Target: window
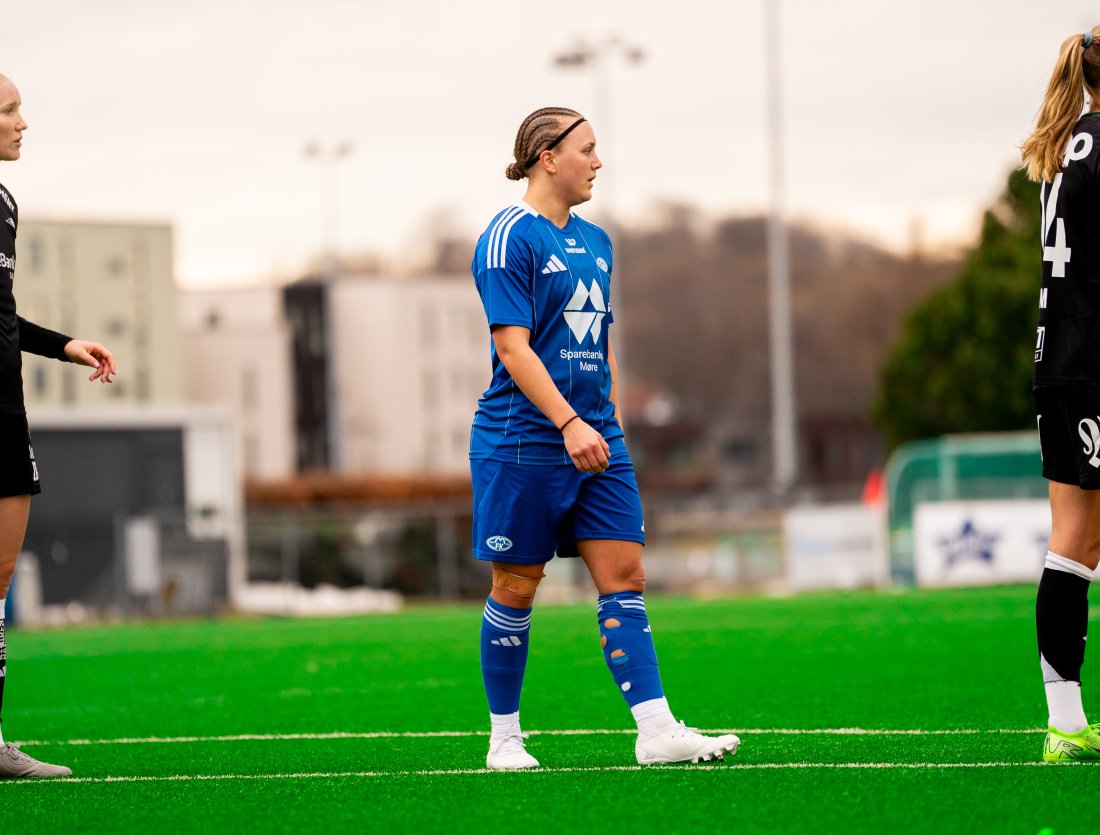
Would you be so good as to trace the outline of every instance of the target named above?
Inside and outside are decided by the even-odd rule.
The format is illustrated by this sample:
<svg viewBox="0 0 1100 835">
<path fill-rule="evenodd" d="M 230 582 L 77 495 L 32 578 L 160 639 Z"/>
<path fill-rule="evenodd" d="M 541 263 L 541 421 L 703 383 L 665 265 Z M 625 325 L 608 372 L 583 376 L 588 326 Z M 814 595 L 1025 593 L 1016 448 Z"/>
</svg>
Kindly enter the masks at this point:
<svg viewBox="0 0 1100 835">
<path fill-rule="evenodd" d="M 127 263 L 125 257 L 116 255 L 109 258 L 105 264 L 105 271 L 108 277 L 113 278 L 122 278 L 127 272 Z"/>
<path fill-rule="evenodd" d="M 30 263 L 29 265 L 31 270 L 37 272 L 42 269 L 44 258 L 44 247 L 40 238 L 35 237 L 31 239 L 27 252 L 27 257 Z"/>
<path fill-rule="evenodd" d="M 241 387 L 242 397 L 242 406 L 247 411 L 253 411 L 257 408 L 259 400 L 259 394 L 258 375 L 255 366 L 251 365 L 247 365 L 242 370 L 242 383 Z"/>
</svg>

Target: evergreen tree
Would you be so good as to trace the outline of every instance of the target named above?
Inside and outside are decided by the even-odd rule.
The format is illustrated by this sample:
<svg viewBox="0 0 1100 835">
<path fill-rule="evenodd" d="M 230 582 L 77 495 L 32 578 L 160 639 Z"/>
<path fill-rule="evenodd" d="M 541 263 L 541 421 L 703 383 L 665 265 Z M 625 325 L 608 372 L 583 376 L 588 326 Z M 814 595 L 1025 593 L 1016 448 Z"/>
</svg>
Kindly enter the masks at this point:
<svg viewBox="0 0 1100 835">
<path fill-rule="evenodd" d="M 1011 173 L 1004 193 L 984 215 L 979 244 L 964 261 L 957 279 L 929 296 L 912 310 L 880 374 L 880 389 L 873 416 L 885 432 L 890 449 L 904 441 L 950 433 L 1025 429 L 1034 425 L 1031 384 L 1038 297 L 1041 278 L 1040 230 L 1041 216 L 1038 185 L 1029 181 L 1022 169 Z"/>
</svg>

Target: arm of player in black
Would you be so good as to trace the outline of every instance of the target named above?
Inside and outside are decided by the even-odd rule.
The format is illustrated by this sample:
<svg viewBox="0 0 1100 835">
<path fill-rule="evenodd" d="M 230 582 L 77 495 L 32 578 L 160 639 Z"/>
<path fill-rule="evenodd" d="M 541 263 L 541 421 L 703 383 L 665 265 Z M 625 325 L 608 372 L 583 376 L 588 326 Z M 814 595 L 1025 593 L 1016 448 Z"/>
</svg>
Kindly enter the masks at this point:
<svg viewBox="0 0 1100 835">
<path fill-rule="evenodd" d="M 104 346 L 98 343 L 75 339 L 68 336 L 42 327 L 18 316 L 18 321 L 21 350 L 47 357 L 90 367 L 94 369 L 94 373 L 88 379 L 92 381 L 97 379 L 105 383 L 110 383 L 117 369 L 113 354 Z"/>
<path fill-rule="evenodd" d="M 68 361 L 65 351 L 65 345 L 73 339 L 65 335 L 40 326 L 21 317 L 17 317 L 19 333 L 20 350 L 38 355 L 63 361 Z"/>
</svg>

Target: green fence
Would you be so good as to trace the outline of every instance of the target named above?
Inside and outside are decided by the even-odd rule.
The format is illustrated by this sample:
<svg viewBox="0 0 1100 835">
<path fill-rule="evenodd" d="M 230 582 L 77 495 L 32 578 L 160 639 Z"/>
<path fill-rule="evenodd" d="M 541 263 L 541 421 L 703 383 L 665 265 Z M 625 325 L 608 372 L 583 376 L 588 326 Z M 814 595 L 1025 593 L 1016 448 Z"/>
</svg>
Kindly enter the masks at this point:
<svg viewBox="0 0 1100 835">
<path fill-rule="evenodd" d="M 898 448 L 888 461 L 885 475 L 887 492 L 891 574 L 893 581 L 914 582 L 913 518 L 916 507 L 921 502 L 1000 499 L 1046 498 L 1047 484 L 1041 473 L 1041 457 L 1037 432 L 1017 432 L 973 435 L 953 435 L 907 443 Z"/>
</svg>

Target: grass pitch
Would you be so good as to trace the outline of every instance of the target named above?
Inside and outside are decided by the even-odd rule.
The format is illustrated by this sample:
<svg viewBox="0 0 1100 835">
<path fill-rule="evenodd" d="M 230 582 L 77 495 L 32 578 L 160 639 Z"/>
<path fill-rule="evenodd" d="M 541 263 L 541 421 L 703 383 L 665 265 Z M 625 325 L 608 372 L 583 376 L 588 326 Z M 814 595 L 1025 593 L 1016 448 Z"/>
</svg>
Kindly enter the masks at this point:
<svg viewBox="0 0 1100 835">
<path fill-rule="evenodd" d="M 70 780 L 0 781 L 0 829 L 3 833 L 434 832 L 649 832 L 1091 832 L 1100 765 L 1040 765 L 1045 708 L 1034 640 L 1032 587 L 895 593 L 853 593 L 703 601 L 647 596 L 667 696 L 677 716 L 700 728 L 735 731 L 743 738 L 740 752 L 721 765 L 637 767 L 633 758 L 632 720 L 599 654 L 594 606 L 536 607 L 522 713 L 530 750 L 544 765 L 537 773 L 485 773 L 487 719 L 478 663 L 479 605 L 414 609 L 399 614 L 335 620 L 234 620 L 106 626 L 62 631 L 10 631 L 4 734 L 34 756 L 73 767 Z M 1086 710 L 1100 718 L 1099 688 L 1086 683 Z"/>
</svg>

